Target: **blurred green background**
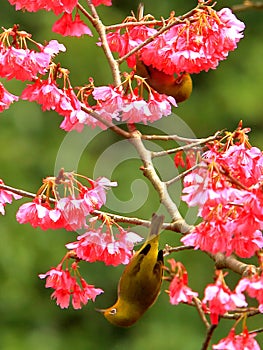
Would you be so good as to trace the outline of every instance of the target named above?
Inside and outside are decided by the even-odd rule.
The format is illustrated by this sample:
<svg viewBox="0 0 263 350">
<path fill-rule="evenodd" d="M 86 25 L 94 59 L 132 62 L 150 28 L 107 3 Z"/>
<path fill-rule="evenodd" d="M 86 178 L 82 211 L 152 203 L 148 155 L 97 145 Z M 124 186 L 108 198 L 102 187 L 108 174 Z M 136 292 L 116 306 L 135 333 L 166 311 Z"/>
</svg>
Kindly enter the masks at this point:
<svg viewBox="0 0 263 350">
<path fill-rule="evenodd" d="M 92 264 L 81 264 L 81 272 L 88 282 L 104 289 L 105 293 L 97 299 L 95 305 L 91 302 L 81 310 L 62 310 L 49 298 L 51 291 L 44 288 L 44 283 L 37 275 L 57 265 L 65 253 L 65 244 L 75 239 L 75 234 L 62 231 L 42 231 L 27 225 L 19 225 L 15 220 L 16 210 L 25 200 L 6 206 L 6 215 L 1 217 L 0 292 L 0 350 L 31 350 L 104 349 L 109 346 L 112 350 L 161 349 L 200 350 L 205 330 L 195 309 L 181 305 L 176 307 L 170 305 L 165 290 L 169 286 L 164 283 L 163 290 L 157 302 L 136 325 L 128 329 L 119 329 L 107 323 L 102 316 L 95 311 L 94 307 L 107 307 L 115 302 L 117 282 L 124 267 L 105 267 L 102 263 Z M 53 173 L 62 164 L 68 171 L 73 164 L 75 170 L 90 177 L 104 175 L 118 181 L 120 187 L 113 192 L 118 201 L 114 210 L 148 219 L 159 206 L 157 197 L 150 185 L 147 192 L 139 167 L 140 163 L 127 143 L 121 143 L 120 138 L 110 132 L 88 131 L 79 134 L 74 132 L 69 136 L 59 128 L 61 117 L 51 112 L 43 113 L 38 105 L 24 101 L 20 101 L 1 114 L 1 176 L 6 184 L 34 192 L 38 189 L 43 178 Z M 246 25 L 245 36 L 238 45 L 238 49 L 230 54 L 228 59 L 220 64 L 218 69 L 193 76 L 194 86 L 192 97 L 174 111 L 186 124 L 177 125 L 172 116 L 148 128 L 141 128 L 148 133 L 165 130 L 185 136 L 192 133 L 199 137 L 204 137 L 224 128 L 233 130 L 242 118 L 244 125 L 253 128 L 249 138 L 255 146 L 263 147 L 263 91 L 262 87 L 263 73 L 262 57 L 263 11 L 250 10 L 236 14 Z M 0 25 L 7 28 L 18 22 L 21 29 L 33 34 L 34 41 L 43 42 L 55 38 L 66 45 L 67 51 L 55 59 L 69 69 L 73 85 L 84 85 L 92 75 L 97 85 L 111 83 L 111 75 L 105 59 L 98 46 L 94 45 L 98 38 L 65 38 L 52 33 L 51 28 L 56 18 L 53 14 L 42 11 L 36 13 L 16 12 L 7 0 L 1 0 Z M 186 252 L 172 256 L 184 263 L 189 271 L 189 282 L 193 289 L 201 293 L 206 284 L 212 282 L 213 263 L 199 252 Z M 178 16 L 194 7 L 197 1 L 184 0 L 156 2 L 145 0 L 145 12 L 167 17 L 172 9 Z M 115 24 L 124 19 L 132 8 L 135 12 L 139 1 L 113 1 L 114 5 L 110 7 L 99 6 L 98 10 L 106 24 Z M 232 322 L 225 320 L 215 332 L 214 343 L 227 334 Z M 19 94 L 24 85 L 19 82 L 1 80 L 11 92 Z M 168 232 L 162 235 L 162 245 L 169 243 L 175 245 L 179 243 L 179 237 Z M 262 315 L 248 321 L 251 330 L 262 325 Z M 218 1 L 216 9 L 236 4 L 242 1 Z M 229 285 L 234 285 L 238 278 L 230 274 L 228 278 Z M 180 185 L 174 198 L 180 204 Z M 263 335 L 258 335 L 257 339 L 263 348 Z M 195 212 L 189 212 L 189 221 L 193 220 Z M 127 151 L 127 163 L 121 160 Z M 168 175 L 164 164 L 164 176 Z M 181 204 L 182 211 L 187 209 Z"/>
</svg>

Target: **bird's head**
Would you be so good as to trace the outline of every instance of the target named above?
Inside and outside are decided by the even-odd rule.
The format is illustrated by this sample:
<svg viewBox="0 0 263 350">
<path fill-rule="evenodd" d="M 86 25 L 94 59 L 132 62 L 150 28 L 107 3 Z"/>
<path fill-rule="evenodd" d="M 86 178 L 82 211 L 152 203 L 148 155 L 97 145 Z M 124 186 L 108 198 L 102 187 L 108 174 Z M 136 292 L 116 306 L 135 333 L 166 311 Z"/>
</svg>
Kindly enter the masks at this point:
<svg viewBox="0 0 263 350">
<path fill-rule="evenodd" d="M 122 327 L 128 327 L 134 324 L 140 317 L 142 313 L 139 312 L 136 307 L 128 303 L 121 303 L 121 305 L 118 301 L 117 303 L 113 305 L 113 306 L 106 309 L 97 309 L 95 310 L 103 314 L 106 319 L 111 323 L 117 326 Z"/>
</svg>

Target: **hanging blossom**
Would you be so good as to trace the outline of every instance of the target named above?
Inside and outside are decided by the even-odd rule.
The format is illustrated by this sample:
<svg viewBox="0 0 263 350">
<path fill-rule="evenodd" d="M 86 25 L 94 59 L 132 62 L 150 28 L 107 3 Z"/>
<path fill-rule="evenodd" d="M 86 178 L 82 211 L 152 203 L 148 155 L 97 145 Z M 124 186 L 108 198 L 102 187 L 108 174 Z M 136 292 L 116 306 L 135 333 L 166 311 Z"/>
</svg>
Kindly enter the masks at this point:
<svg viewBox="0 0 263 350">
<path fill-rule="evenodd" d="M 52 31 L 60 34 L 64 36 L 74 36 L 79 37 L 85 34 L 92 36 L 92 33 L 88 26 L 80 19 L 80 16 L 77 12 L 73 21 L 72 16 L 71 12 L 70 14 L 65 12 L 61 18 L 55 22 L 52 28 Z"/>
<path fill-rule="evenodd" d="M 251 350 L 260 350 L 260 346 L 254 338 L 255 338 L 257 334 L 255 333 L 249 333 L 246 327 L 241 334 L 236 335 L 235 333 L 235 329 L 233 327 L 230 331 L 230 332 L 226 338 L 220 340 L 218 344 L 212 346 L 213 350 L 244 350 L 242 349 Z"/>
<path fill-rule="evenodd" d="M 129 92 L 131 93 L 125 93 L 118 88 L 109 86 L 103 86 L 99 87 L 95 87 L 92 93 L 93 97 L 97 101 L 97 105 L 94 107 L 94 111 L 102 117 L 107 119 L 111 118 L 120 121 L 124 121 L 130 123 L 137 123 L 142 122 L 146 124 L 149 122 L 153 122 L 171 113 L 171 104 L 176 106 L 176 102 L 173 97 L 159 94 L 150 90 L 147 100 L 140 96 L 137 88 Z"/>
<path fill-rule="evenodd" d="M 132 256 L 134 244 L 140 242 L 143 238 L 135 233 L 126 231 L 122 228 L 118 226 L 119 234 L 113 235 L 111 227 L 111 223 L 108 223 L 106 232 L 104 232 L 104 226 L 100 226 L 99 228 L 90 230 L 83 234 L 77 237 L 77 241 L 70 243 L 66 245 L 67 248 L 74 251 L 79 259 L 84 260 L 89 262 L 102 261 L 107 265 L 111 265 L 116 266 L 120 264 L 127 264 Z"/>
<path fill-rule="evenodd" d="M 74 309 L 78 309 L 82 308 L 82 306 L 87 304 L 89 300 L 95 301 L 96 296 L 104 292 L 99 288 L 95 288 L 94 285 L 89 285 L 81 276 L 78 270 L 77 271 L 78 265 L 75 261 L 71 266 L 71 269 L 63 269 L 62 263 L 57 266 L 58 267 L 53 268 L 44 274 L 40 274 L 39 277 L 42 279 L 46 278 L 46 282 L 45 287 L 55 289 L 51 296 L 52 299 L 56 299 L 56 303 L 62 308 L 68 308 L 71 300 L 72 305 Z"/>
<path fill-rule="evenodd" d="M 93 0 L 91 1 L 94 6 L 98 6 L 102 4 L 106 6 L 110 6 L 112 5 L 112 1 L 110 0 Z"/>
<path fill-rule="evenodd" d="M 8 109 L 12 102 L 13 103 L 14 101 L 18 101 L 19 97 L 12 94 L 5 89 L 2 83 L 0 83 L 0 112 L 1 112 L 6 109 Z"/>
<path fill-rule="evenodd" d="M 238 284 L 236 288 L 240 293 L 245 291 L 252 298 L 254 298 L 258 300 L 259 306 L 258 308 L 261 313 L 263 313 L 263 273 L 260 274 L 262 275 L 256 274 L 250 277 L 246 277 L 241 279 Z"/>
<path fill-rule="evenodd" d="M 243 36 L 242 32 L 246 25 L 237 19 L 230 9 L 224 8 L 217 12 L 212 8 L 208 6 L 201 7 L 184 23 L 178 23 L 162 34 L 158 36 L 140 50 L 140 58 L 147 66 L 151 65 L 159 70 L 171 75 L 175 73 L 179 75 L 183 72 L 192 73 L 198 73 L 204 70 L 215 69 L 220 61 L 227 58 L 229 51 L 235 50 L 239 41 Z M 144 41 L 157 33 L 158 29 L 150 28 L 146 26 L 135 26 L 131 29 L 127 27 L 126 32 L 122 34 L 120 30 L 113 33 L 108 33 L 107 37 L 111 50 L 119 53 L 120 57 L 125 55 Z M 128 57 L 127 62 L 130 67 L 134 66 L 136 62 L 135 55 Z M 174 21 L 173 17 L 169 20 Z"/>
<path fill-rule="evenodd" d="M 34 42 L 40 52 L 26 48 L 26 39 L 32 42 L 31 35 L 23 31 L 19 31 L 17 25 L 4 31 L 0 36 L 0 76 L 9 80 L 12 79 L 16 79 L 24 81 L 27 80 L 34 80 L 38 74 L 44 74 L 47 72 L 51 59 L 60 51 L 65 51 L 66 49 L 63 44 L 59 44 L 56 40 L 52 40 L 45 45 L 40 45 L 42 44 Z M 10 41 L 14 41 L 13 45 L 10 45 Z"/>
<path fill-rule="evenodd" d="M 177 262 L 173 259 L 169 259 L 168 262 L 169 263 L 171 267 L 169 271 L 170 274 L 172 279 L 169 286 L 169 290 L 165 291 L 169 294 L 170 299 L 170 303 L 173 305 L 177 305 L 181 302 L 186 303 L 191 303 L 193 298 L 198 296 L 198 293 L 193 291 L 192 290 L 188 285 L 188 274 L 183 264 L 179 262 Z"/>
<path fill-rule="evenodd" d="M 210 317 L 212 324 L 218 324 L 219 315 L 223 315 L 227 312 L 235 309 L 238 307 L 246 307 L 247 303 L 245 300 L 245 296 L 241 292 L 241 291 L 237 289 L 233 292 L 229 289 L 224 280 L 222 270 L 216 271 L 217 277 L 215 283 L 208 285 L 205 290 L 205 295 L 202 301 L 202 305 L 205 312 L 210 312 Z"/>
<path fill-rule="evenodd" d="M 57 177 L 49 177 L 43 180 L 43 184 L 38 193 L 35 199 L 31 202 L 23 204 L 18 210 L 16 216 L 18 223 L 29 223 L 34 227 L 39 227 L 44 230 L 51 229 L 65 228 L 67 230 L 75 230 L 87 227 L 86 221 L 88 215 L 96 209 L 100 209 L 106 202 L 106 189 L 112 186 L 116 186 L 116 182 L 111 182 L 104 177 L 94 180 L 84 177 L 89 182 L 90 187 L 85 186 L 77 180 L 75 174 L 64 172 Z M 58 193 L 60 185 L 63 189 L 63 193 L 69 194 L 61 198 Z M 53 201 L 49 197 L 51 192 L 54 196 Z"/>
<path fill-rule="evenodd" d="M 20 197 L 22 196 L 13 193 L 7 190 L 0 188 L 0 213 L 3 215 L 5 215 L 5 206 L 7 203 L 10 204 L 12 203 L 13 199 L 17 200 L 23 197 Z M 0 179 L 0 184 L 3 185 L 4 185 L 4 183 L 2 179 Z"/>
<path fill-rule="evenodd" d="M 263 239 L 261 230 L 263 229 L 263 196 L 262 191 L 263 169 L 263 155 L 259 148 L 248 146 L 245 141 L 237 144 L 233 144 L 223 149 L 221 144 L 216 143 L 203 156 L 204 161 L 200 163 L 200 167 L 193 171 L 184 178 L 183 200 L 190 206 L 199 206 L 199 215 L 204 219 L 201 223 L 197 225 L 191 233 L 183 237 L 181 241 L 186 245 L 190 245 L 202 250 L 215 254 L 219 252 L 223 252 L 227 255 L 234 253 L 241 257 L 246 258 L 253 256 L 257 251 L 263 247 Z M 242 134 L 242 130 L 237 131 Z"/>
<path fill-rule="evenodd" d="M 77 4 L 78 0 L 61 0 L 57 1 L 51 0 L 39 0 L 35 1 L 23 0 L 8 0 L 11 5 L 15 5 L 15 9 L 18 10 L 26 10 L 30 12 L 35 12 L 40 10 L 43 9 L 47 11 L 52 11 L 57 15 L 58 15 L 65 12 L 68 13 L 72 13 Z"/>
</svg>

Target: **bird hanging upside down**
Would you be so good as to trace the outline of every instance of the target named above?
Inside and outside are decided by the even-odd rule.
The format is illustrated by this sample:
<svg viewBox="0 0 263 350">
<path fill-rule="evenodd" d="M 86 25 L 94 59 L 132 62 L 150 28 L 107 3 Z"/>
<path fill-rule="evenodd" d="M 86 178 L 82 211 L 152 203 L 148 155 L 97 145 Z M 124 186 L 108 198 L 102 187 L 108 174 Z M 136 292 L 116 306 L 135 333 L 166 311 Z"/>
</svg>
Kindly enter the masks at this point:
<svg viewBox="0 0 263 350">
<path fill-rule="evenodd" d="M 135 323 L 156 300 L 160 292 L 162 282 L 163 270 L 163 255 L 162 251 L 158 251 L 159 233 L 164 220 L 164 215 L 159 216 L 154 214 L 152 218 L 149 235 L 146 241 L 143 245 L 134 255 L 124 270 L 118 285 L 118 298 L 116 302 L 113 306 L 106 309 L 96 310 L 102 313 L 108 321 L 117 326 L 126 327 L 130 326 Z"/>
<path fill-rule="evenodd" d="M 150 65 L 149 66 L 145 65 L 137 56 L 136 61 L 136 74 L 146 79 L 146 82 L 148 85 L 159 93 L 174 97 L 177 103 L 183 102 L 190 97 L 192 90 L 192 80 L 190 74 L 186 73 L 182 73 L 181 75 L 176 77 L 173 75 L 169 75 L 157 69 Z"/>
</svg>

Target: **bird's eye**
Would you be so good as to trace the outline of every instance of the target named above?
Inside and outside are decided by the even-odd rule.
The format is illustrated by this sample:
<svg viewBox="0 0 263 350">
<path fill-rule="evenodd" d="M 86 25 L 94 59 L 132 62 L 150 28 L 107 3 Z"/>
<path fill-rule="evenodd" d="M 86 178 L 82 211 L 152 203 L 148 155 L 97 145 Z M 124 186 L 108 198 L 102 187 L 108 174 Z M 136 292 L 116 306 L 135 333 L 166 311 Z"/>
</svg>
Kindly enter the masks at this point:
<svg viewBox="0 0 263 350">
<path fill-rule="evenodd" d="M 112 308 L 114 309 L 111 309 L 109 313 L 112 315 L 115 315 L 117 313 L 117 309 L 116 308 Z"/>
</svg>

